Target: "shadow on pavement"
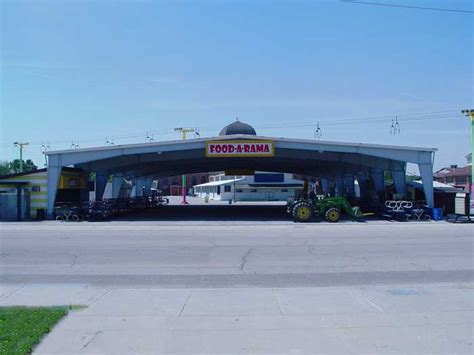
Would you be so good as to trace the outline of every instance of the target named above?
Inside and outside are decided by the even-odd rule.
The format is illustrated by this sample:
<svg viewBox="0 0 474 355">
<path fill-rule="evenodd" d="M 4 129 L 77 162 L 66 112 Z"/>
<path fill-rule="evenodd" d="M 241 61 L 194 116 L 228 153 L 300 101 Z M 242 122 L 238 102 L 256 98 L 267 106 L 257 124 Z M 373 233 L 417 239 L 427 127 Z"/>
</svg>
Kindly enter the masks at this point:
<svg viewBox="0 0 474 355">
<path fill-rule="evenodd" d="M 198 220 L 213 221 L 291 221 L 290 216 L 286 212 L 286 207 L 283 205 L 277 205 L 273 206 L 269 205 L 212 205 L 171 205 L 161 207 L 148 209 L 126 216 L 115 218 L 115 220 L 130 221 L 194 221 Z"/>
</svg>

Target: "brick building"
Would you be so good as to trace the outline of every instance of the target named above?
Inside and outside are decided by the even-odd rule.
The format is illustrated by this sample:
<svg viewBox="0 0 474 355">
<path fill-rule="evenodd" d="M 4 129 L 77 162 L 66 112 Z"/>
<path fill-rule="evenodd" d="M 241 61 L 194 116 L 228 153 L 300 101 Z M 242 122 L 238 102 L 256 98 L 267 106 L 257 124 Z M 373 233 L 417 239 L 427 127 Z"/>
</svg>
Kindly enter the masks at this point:
<svg viewBox="0 0 474 355">
<path fill-rule="evenodd" d="M 454 187 L 460 188 L 464 189 L 465 192 L 469 192 L 471 188 L 472 174 L 472 153 L 466 155 L 466 165 L 462 167 L 458 167 L 457 165 L 451 165 L 450 167 L 446 167 L 439 170 L 434 173 L 434 180 L 443 183 L 450 185 Z"/>
<path fill-rule="evenodd" d="M 166 195 L 182 195 L 182 176 L 172 176 L 157 180 L 157 188 L 162 191 Z M 201 184 L 209 182 L 209 176 L 216 173 L 197 173 L 195 174 L 190 174 L 186 175 L 186 186 L 189 191 L 195 185 Z"/>
</svg>

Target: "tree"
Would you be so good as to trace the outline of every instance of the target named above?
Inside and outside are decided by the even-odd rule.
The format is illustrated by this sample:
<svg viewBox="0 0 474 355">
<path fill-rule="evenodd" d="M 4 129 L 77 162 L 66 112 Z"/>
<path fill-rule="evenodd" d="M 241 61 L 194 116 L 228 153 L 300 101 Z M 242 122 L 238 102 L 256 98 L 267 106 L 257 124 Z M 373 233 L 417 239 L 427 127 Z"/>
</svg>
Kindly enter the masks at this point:
<svg viewBox="0 0 474 355">
<path fill-rule="evenodd" d="M 4 175 L 20 173 L 20 162 L 19 158 L 14 160 L 10 162 L 6 161 L 1 162 L 0 165 L 0 175 Z M 37 170 L 38 168 L 33 162 L 30 158 L 25 161 L 23 159 L 23 172 L 29 172 Z"/>
<path fill-rule="evenodd" d="M 10 163 L 7 161 L 1 161 L 0 164 L 0 176 L 6 175 L 10 173 Z"/>
<path fill-rule="evenodd" d="M 384 181 L 389 183 L 393 183 L 393 179 L 390 171 L 384 171 Z"/>
</svg>

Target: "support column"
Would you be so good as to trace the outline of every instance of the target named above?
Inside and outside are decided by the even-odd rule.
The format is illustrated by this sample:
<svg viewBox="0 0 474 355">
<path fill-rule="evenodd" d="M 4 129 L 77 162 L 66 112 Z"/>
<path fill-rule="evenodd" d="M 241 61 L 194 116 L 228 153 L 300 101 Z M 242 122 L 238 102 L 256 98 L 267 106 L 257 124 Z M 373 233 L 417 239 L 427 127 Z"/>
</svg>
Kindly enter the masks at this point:
<svg viewBox="0 0 474 355">
<path fill-rule="evenodd" d="M 377 193 L 379 194 L 383 193 L 385 189 L 384 180 L 384 171 L 381 169 L 373 169 L 371 172 L 372 179 L 374 183 L 375 188 Z"/>
<path fill-rule="evenodd" d="M 136 197 L 137 195 L 137 178 L 132 178 L 131 181 L 131 185 L 130 196 L 128 197 Z"/>
<path fill-rule="evenodd" d="M 423 185 L 423 188 L 427 205 L 432 208 L 434 207 L 434 203 L 433 180 L 433 169 L 432 164 L 418 164 L 419 169 Z"/>
<path fill-rule="evenodd" d="M 124 180 L 123 176 L 119 174 L 118 175 L 114 175 L 112 179 L 112 196 L 113 198 L 117 198 L 121 197 L 120 194 Z"/>
<path fill-rule="evenodd" d="M 329 181 L 327 177 L 322 177 L 320 181 L 321 181 L 321 187 L 325 196 L 328 196 L 329 194 Z"/>
<path fill-rule="evenodd" d="M 402 194 L 406 197 L 406 178 L 405 171 L 393 171 L 391 172 L 395 188 L 395 190 L 397 194 Z"/>
<path fill-rule="evenodd" d="M 109 176 L 109 175 L 103 172 L 96 172 L 95 194 L 95 200 L 100 202 L 103 198 L 103 196 L 105 189 Z"/>
<path fill-rule="evenodd" d="M 151 189 L 153 184 L 153 180 L 152 178 L 149 178 L 145 179 L 145 196 L 151 196 Z"/>
<path fill-rule="evenodd" d="M 336 196 L 340 197 L 344 196 L 344 188 L 343 177 L 339 175 L 335 177 L 336 192 Z"/>
<path fill-rule="evenodd" d="M 335 182 L 333 178 L 332 177 L 329 181 L 329 193 L 331 197 L 337 196 L 336 195 L 336 187 Z"/>
<path fill-rule="evenodd" d="M 130 198 L 132 196 L 133 184 L 133 179 L 127 180 L 128 179 L 124 179 L 124 184 L 126 187 L 126 188 L 125 192 L 124 197 Z"/>
<path fill-rule="evenodd" d="M 345 174 L 344 177 L 344 186 L 346 194 L 349 197 L 353 197 L 355 196 L 354 183 L 354 176 L 351 174 Z"/>
<path fill-rule="evenodd" d="M 406 166 L 406 163 L 396 164 L 399 165 L 391 169 L 391 173 L 395 188 L 396 193 L 399 194 L 403 194 L 404 198 L 406 195 Z"/>
<path fill-rule="evenodd" d="M 60 164 L 60 159 L 59 155 L 51 155 L 48 160 L 47 181 L 47 215 L 50 220 L 53 216 L 55 203 L 62 168 Z"/>
<path fill-rule="evenodd" d="M 135 195 L 136 197 L 140 197 L 143 196 L 143 193 L 145 185 L 145 179 L 143 178 L 139 178 L 135 179 Z"/>
</svg>

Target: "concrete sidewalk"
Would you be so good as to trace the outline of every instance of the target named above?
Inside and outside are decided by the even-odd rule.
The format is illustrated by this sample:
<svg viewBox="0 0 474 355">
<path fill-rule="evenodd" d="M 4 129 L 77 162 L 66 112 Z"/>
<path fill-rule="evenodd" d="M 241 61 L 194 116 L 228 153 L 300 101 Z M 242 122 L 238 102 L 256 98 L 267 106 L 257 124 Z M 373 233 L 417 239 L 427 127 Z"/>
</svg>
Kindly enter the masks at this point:
<svg viewBox="0 0 474 355">
<path fill-rule="evenodd" d="M 373 353 L 402 353 L 406 354 L 443 353 L 473 354 L 472 342 L 474 311 L 474 284 L 470 283 L 451 284 L 354 286 L 349 287 L 200 289 L 104 288 L 81 285 L 0 285 L 0 305 L 42 305 L 83 304 L 88 306 L 85 310 L 71 312 L 44 340 L 36 350 L 36 354 L 161 354 L 165 353 L 182 354 L 210 353 L 267 354 L 299 354 L 322 353 L 330 354 Z"/>
</svg>

